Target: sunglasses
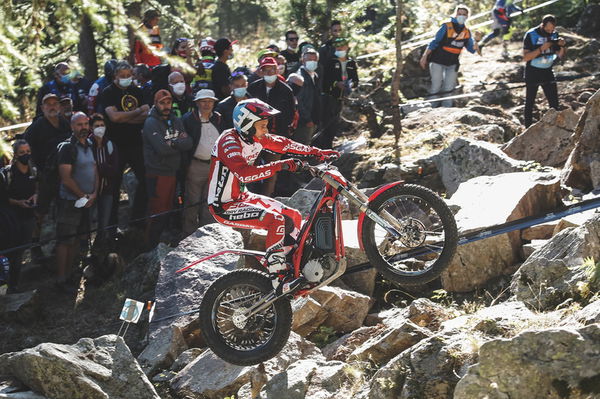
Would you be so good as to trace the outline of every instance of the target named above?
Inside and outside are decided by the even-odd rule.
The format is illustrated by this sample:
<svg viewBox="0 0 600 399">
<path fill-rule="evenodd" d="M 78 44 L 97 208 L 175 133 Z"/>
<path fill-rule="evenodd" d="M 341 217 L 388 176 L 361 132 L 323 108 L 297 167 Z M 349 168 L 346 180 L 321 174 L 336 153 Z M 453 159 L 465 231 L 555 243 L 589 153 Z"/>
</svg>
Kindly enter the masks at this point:
<svg viewBox="0 0 600 399">
<path fill-rule="evenodd" d="M 293 38 L 289 38 L 286 40 L 291 41 L 298 41 L 299 39 L 299 37 L 295 37 Z"/>
</svg>

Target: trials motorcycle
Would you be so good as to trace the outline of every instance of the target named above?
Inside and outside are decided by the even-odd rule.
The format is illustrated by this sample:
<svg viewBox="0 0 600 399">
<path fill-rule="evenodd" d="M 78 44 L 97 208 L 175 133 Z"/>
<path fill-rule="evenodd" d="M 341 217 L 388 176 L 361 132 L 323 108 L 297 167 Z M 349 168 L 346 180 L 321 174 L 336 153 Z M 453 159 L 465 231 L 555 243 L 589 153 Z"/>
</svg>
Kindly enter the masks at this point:
<svg viewBox="0 0 600 399">
<path fill-rule="evenodd" d="M 359 207 L 358 234 L 360 246 L 365 252 L 369 261 L 384 277 L 401 285 L 417 285 L 426 283 L 436 278 L 446 269 L 455 253 L 458 239 L 457 227 L 452 213 L 443 200 L 432 191 L 422 186 L 395 182 L 383 186 L 367 196 L 346 179 L 330 162 L 315 166 L 304 163 L 302 168 L 323 181 L 325 185 L 312 207 L 308 218 L 303 223 L 295 247 L 288 256 L 293 267 L 293 277 L 275 290 L 268 274 L 264 252 L 240 249 L 228 249 L 199 260 L 177 271 L 183 271 L 208 259 L 228 253 L 254 257 L 265 267 L 263 271 L 252 269 L 238 269 L 222 276 L 213 282 L 203 297 L 199 313 L 202 335 L 213 352 L 227 362 L 238 365 L 255 365 L 276 356 L 287 342 L 292 327 L 292 313 L 291 300 L 306 295 L 343 275 L 346 270 L 345 250 L 342 231 L 342 207 L 347 200 Z"/>
</svg>

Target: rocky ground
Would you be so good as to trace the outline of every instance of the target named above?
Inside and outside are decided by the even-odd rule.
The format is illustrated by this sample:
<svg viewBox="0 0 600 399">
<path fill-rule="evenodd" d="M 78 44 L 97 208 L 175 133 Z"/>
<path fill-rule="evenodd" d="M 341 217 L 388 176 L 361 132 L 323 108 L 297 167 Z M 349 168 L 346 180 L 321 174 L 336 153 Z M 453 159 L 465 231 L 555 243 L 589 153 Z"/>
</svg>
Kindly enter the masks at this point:
<svg viewBox="0 0 600 399">
<path fill-rule="evenodd" d="M 77 299 L 57 295 L 45 281 L 51 273 L 40 266 L 28 271 L 37 291 L 0 298 L 0 398 L 220 398 L 417 398 L 600 398 L 600 216 L 594 210 L 461 246 L 442 278 L 426 286 L 408 289 L 382 279 L 372 270 L 351 275 L 294 302 L 293 332 L 284 350 L 276 357 L 256 367 L 240 367 L 225 363 L 204 346 L 195 312 L 207 287 L 219 276 L 243 265 L 236 257 L 215 258 L 183 274 L 174 274 L 180 267 L 226 247 L 262 248 L 264 233 L 244 234 L 217 224 L 205 226 L 174 248 L 161 244 L 156 250 L 137 256 L 135 233 L 125 236 L 116 250 L 123 258 L 110 280 L 97 287 L 89 283 Z M 443 195 L 452 208 L 461 233 L 550 211 L 572 202 L 595 197 L 600 188 L 600 76 L 559 83 L 562 109 L 546 111 L 546 103 L 540 99 L 535 116 L 540 121 L 524 131 L 521 124 L 523 90 L 505 91 L 522 73 L 519 42 L 510 42 L 510 60 L 501 59 L 501 45 L 486 46 L 484 57 L 463 56 L 462 91 L 491 90 L 480 97 L 459 101 L 455 108 L 406 107 L 399 160 L 395 156 L 393 134 L 372 138 L 365 120 L 352 119 L 350 131 L 336 143 L 345 155 L 339 161 L 340 170 L 366 190 L 399 179 L 428 186 Z M 555 69 L 559 76 L 598 72 L 600 42 L 562 29 L 569 43 L 569 58 Z M 157 302 L 152 324 L 145 311 L 139 324 L 130 328 L 124 341 L 114 335 L 119 329 L 118 313 L 126 297 Z M 367 261 L 356 240 L 356 209 L 345 212 L 344 228 L 349 266 Z M 427 79 L 414 67 L 418 50 L 406 59 L 404 86 L 420 95 Z M 284 201 L 306 213 L 316 192 L 303 189 Z M 390 128 L 386 109 L 379 107 L 379 127 L 383 132 Z M 375 92 L 372 99 L 377 107 L 382 95 Z"/>
</svg>

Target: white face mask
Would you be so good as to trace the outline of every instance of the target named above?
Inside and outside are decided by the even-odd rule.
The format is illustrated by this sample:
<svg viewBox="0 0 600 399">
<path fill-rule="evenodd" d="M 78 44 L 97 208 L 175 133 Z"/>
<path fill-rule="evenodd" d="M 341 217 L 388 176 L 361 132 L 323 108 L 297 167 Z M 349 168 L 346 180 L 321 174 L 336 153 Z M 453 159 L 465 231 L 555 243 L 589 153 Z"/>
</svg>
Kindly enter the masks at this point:
<svg viewBox="0 0 600 399">
<path fill-rule="evenodd" d="M 277 75 L 265 75 L 264 78 L 265 82 L 270 83 L 272 83 L 276 81 L 277 77 Z"/>
<path fill-rule="evenodd" d="M 105 126 L 99 126 L 95 128 L 94 127 L 93 134 L 97 137 L 101 138 L 104 136 L 105 132 Z"/>
<path fill-rule="evenodd" d="M 172 85 L 170 85 L 174 93 L 175 94 L 179 96 L 183 94 L 185 92 L 186 88 L 185 84 L 184 82 L 180 82 Z"/>
<path fill-rule="evenodd" d="M 457 22 L 461 25 L 464 25 L 468 17 L 464 15 L 460 15 L 456 17 Z"/>
<path fill-rule="evenodd" d="M 123 79 L 118 79 L 118 83 L 120 87 L 126 88 L 130 86 L 132 82 L 132 78 L 127 78 Z"/>
<path fill-rule="evenodd" d="M 346 51 L 338 50 L 335 51 L 335 56 L 338 58 L 342 58 L 346 57 L 346 53 L 347 53 Z"/>
<path fill-rule="evenodd" d="M 310 60 L 305 62 L 305 67 L 307 71 L 314 72 L 317 68 L 318 66 L 318 62 L 316 61 Z"/>
</svg>

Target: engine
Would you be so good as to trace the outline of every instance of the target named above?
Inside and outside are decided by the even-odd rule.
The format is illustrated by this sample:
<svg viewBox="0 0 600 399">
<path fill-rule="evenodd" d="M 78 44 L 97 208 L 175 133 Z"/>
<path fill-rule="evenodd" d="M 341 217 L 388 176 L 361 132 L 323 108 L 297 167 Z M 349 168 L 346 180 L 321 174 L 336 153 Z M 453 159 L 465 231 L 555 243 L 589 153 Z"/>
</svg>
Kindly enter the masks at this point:
<svg viewBox="0 0 600 399">
<path fill-rule="evenodd" d="M 327 279 L 333 274 L 337 271 L 338 267 L 337 263 L 333 255 L 328 254 L 319 258 L 311 259 L 306 263 L 302 269 L 302 275 L 306 278 L 308 282 L 315 283 L 323 281 Z"/>
</svg>

